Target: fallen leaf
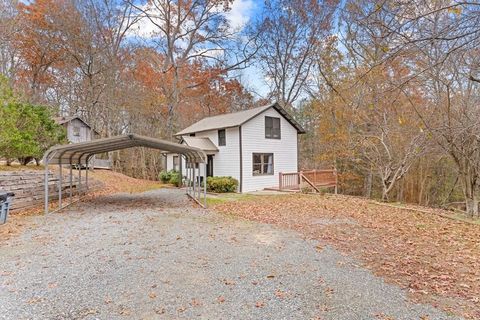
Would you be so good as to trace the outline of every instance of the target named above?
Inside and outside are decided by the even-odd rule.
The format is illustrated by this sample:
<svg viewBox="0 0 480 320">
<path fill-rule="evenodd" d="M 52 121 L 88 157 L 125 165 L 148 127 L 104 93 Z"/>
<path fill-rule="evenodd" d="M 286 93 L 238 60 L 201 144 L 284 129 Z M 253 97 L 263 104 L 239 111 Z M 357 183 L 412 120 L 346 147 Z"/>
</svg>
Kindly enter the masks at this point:
<svg viewBox="0 0 480 320">
<path fill-rule="evenodd" d="M 255 307 L 260 308 L 264 307 L 265 305 L 266 304 L 262 301 L 257 301 L 255 305 Z"/>
</svg>

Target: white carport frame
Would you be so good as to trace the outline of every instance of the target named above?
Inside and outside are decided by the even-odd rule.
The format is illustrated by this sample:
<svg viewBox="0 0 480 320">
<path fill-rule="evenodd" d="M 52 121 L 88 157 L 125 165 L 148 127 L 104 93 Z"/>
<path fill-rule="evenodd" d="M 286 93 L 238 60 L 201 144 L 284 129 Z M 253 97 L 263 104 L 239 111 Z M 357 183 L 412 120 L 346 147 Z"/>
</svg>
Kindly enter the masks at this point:
<svg viewBox="0 0 480 320">
<path fill-rule="evenodd" d="M 85 192 L 88 192 L 88 168 L 89 160 L 96 154 L 129 148 L 136 147 L 146 147 L 181 154 L 185 159 L 187 164 L 195 165 L 201 162 L 204 166 L 204 181 L 206 181 L 206 171 L 207 157 L 204 151 L 193 147 L 162 140 L 134 134 L 130 134 L 113 137 L 98 139 L 86 142 L 76 143 L 52 147 L 44 154 L 43 161 L 45 168 L 45 174 L 44 189 L 45 195 L 44 202 L 45 214 L 48 214 L 49 210 L 48 204 L 49 200 L 48 179 L 48 165 L 59 165 L 58 196 L 59 206 L 56 210 L 60 210 L 71 204 L 72 200 L 68 205 L 63 206 L 62 201 L 62 186 L 63 182 L 62 171 L 62 165 L 68 164 L 70 168 L 70 199 L 72 199 L 72 166 L 78 165 L 79 169 L 79 182 L 78 193 L 80 194 L 82 190 L 81 179 L 81 167 L 85 165 L 86 169 Z M 191 182 L 188 175 L 186 192 L 191 198 L 204 207 L 206 207 L 206 182 L 203 186 L 203 192 L 201 192 L 202 187 L 199 179 L 194 176 Z M 183 175 L 181 165 L 180 170 L 181 183 L 183 186 Z"/>
</svg>

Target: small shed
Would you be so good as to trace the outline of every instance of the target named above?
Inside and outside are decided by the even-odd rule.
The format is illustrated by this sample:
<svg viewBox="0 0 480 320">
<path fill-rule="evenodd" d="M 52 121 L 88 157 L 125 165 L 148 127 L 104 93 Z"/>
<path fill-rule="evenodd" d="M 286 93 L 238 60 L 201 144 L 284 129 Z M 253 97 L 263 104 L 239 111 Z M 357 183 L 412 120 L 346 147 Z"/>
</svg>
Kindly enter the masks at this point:
<svg viewBox="0 0 480 320">
<path fill-rule="evenodd" d="M 61 117 L 57 117 L 53 119 L 57 124 L 61 125 L 66 128 L 67 134 L 67 138 L 70 143 L 74 143 L 90 141 L 94 139 L 99 136 L 98 132 L 97 132 L 85 121 L 81 118 L 77 116 L 70 116 L 66 117 L 65 116 Z"/>
</svg>

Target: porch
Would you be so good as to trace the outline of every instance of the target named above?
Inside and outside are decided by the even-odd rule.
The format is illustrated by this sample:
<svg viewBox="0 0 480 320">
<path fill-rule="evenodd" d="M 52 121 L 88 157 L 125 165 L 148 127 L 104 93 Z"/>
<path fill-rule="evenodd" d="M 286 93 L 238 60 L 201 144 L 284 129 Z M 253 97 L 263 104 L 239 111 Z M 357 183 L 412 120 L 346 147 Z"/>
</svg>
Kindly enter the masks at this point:
<svg viewBox="0 0 480 320">
<path fill-rule="evenodd" d="M 321 188 L 334 188 L 334 193 L 337 194 L 338 188 L 338 178 L 336 168 L 331 169 L 313 170 L 304 170 L 297 172 L 280 172 L 279 175 L 278 187 L 265 188 L 265 190 L 300 192 L 305 189 L 310 189 L 314 192 L 319 193 Z"/>
</svg>

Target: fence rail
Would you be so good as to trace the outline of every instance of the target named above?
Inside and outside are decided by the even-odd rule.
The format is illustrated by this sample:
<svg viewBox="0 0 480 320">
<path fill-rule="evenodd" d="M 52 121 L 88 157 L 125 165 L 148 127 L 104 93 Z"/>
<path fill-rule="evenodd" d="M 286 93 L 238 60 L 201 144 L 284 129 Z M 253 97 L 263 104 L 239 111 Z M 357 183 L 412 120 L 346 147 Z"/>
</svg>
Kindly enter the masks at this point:
<svg viewBox="0 0 480 320">
<path fill-rule="evenodd" d="M 332 187 L 335 189 L 335 193 L 337 193 L 337 188 L 338 182 L 337 177 L 337 173 L 336 169 L 331 169 L 327 170 L 308 170 L 297 172 L 291 172 L 287 173 L 279 172 L 279 190 L 301 190 L 303 187 L 308 185 L 318 192 L 318 187 Z"/>
</svg>

